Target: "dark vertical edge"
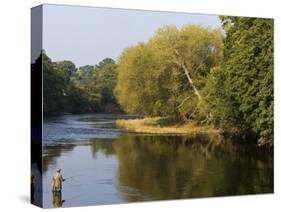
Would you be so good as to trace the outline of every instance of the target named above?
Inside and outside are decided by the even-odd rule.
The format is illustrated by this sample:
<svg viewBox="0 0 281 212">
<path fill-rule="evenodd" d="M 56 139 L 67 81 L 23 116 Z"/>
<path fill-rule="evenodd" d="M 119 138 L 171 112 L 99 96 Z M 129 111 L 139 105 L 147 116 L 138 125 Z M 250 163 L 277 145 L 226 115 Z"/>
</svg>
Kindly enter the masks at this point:
<svg viewBox="0 0 281 212">
<path fill-rule="evenodd" d="M 39 207 L 43 207 L 43 201 L 42 162 L 42 117 L 42 70 L 42 54 L 43 18 L 43 5 L 31 8 L 31 76 L 30 74 L 31 80 L 31 199 L 31 203 Z"/>
<path fill-rule="evenodd" d="M 273 176 L 272 183 L 273 181 L 272 188 L 272 193 L 275 193 L 275 175 L 276 171 L 275 173 L 275 154 L 276 156 L 275 151 L 274 145 L 275 139 L 275 123 L 274 119 L 275 111 L 274 107 L 275 109 L 275 79 L 274 75 L 275 69 L 275 37 L 276 39 L 275 33 L 276 33 L 275 29 L 275 25 L 276 23 L 274 18 L 272 18 L 273 26 L 273 86 L 273 105 L 274 103 L 273 108 L 273 152 L 272 150 L 273 158 Z"/>
</svg>

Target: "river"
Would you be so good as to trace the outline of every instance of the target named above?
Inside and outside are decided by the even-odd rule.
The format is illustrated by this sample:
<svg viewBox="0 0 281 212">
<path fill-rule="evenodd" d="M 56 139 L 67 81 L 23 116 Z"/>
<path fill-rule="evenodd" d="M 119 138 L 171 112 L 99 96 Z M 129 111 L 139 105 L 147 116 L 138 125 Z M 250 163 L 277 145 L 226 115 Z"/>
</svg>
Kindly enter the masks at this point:
<svg viewBox="0 0 281 212">
<path fill-rule="evenodd" d="M 43 137 L 44 137 L 42 174 L 43 178 L 43 204 L 44 208 L 123 203 L 142 201 L 164 200 L 190 198 L 269 193 L 273 193 L 273 154 L 257 147 L 250 142 L 240 141 L 202 134 L 185 136 L 140 134 L 125 132 L 115 126 L 115 119 L 120 118 L 133 118 L 125 115 L 87 114 L 85 115 L 67 115 L 48 118 L 44 120 Z M 62 193 L 54 195 L 51 191 L 51 181 L 56 169 L 61 167 L 63 177 L 67 179 L 63 184 Z"/>
</svg>

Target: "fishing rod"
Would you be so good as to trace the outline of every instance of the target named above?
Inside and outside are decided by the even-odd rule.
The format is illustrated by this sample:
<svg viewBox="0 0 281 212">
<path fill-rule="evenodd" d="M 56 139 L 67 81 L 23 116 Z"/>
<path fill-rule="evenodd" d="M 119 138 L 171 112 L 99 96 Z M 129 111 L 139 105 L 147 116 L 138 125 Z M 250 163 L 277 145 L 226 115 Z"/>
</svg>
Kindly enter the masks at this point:
<svg viewBox="0 0 281 212">
<path fill-rule="evenodd" d="M 86 174 L 90 172 L 88 171 L 94 171 L 92 170 L 87 170 L 85 173 L 85 171 L 77 175 L 75 175 L 64 178 L 65 180 L 70 179 L 76 178 L 76 177 L 85 175 Z"/>
<path fill-rule="evenodd" d="M 65 180 L 72 179 L 77 176 L 70 176 L 72 177 L 62 178 Z"/>
<path fill-rule="evenodd" d="M 83 175 L 84 174 L 81 174 L 72 176 L 68 177 L 62 179 L 65 179 L 63 180 L 72 179 L 79 176 Z"/>
</svg>

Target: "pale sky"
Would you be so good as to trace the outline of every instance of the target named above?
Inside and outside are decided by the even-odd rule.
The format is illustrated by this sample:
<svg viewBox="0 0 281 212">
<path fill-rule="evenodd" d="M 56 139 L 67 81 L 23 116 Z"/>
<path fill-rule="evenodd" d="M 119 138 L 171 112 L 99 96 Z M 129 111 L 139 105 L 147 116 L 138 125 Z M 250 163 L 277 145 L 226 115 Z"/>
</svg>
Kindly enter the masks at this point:
<svg viewBox="0 0 281 212">
<path fill-rule="evenodd" d="M 175 25 L 179 27 L 190 24 L 198 24 L 203 26 L 215 28 L 220 27 L 220 21 L 217 15 L 207 15 L 167 12 L 160 12 L 137 10 L 114 9 L 72 6 L 50 5 L 43 5 L 43 49 L 45 49 L 47 54 L 53 61 L 62 60 L 71 60 L 77 67 L 88 64 L 92 65 L 97 63 L 108 56 L 116 61 L 124 48 L 134 45 L 142 41 L 146 41 L 153 36 L 156 30 L 164 25 Z"/>
</svg>

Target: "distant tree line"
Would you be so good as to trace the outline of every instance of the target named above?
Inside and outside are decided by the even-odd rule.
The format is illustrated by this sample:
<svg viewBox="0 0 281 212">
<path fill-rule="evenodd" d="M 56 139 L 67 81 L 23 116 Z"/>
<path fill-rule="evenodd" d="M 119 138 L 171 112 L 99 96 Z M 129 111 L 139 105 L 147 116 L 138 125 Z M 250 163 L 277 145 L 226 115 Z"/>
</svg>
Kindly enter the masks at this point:
<svg viewBox="0 0 281 212">
<path fill-rule="evenodd" d="M 118 112 L 122 110 L 119 107 L 113 94 L 113 90 L 115 86 L 117 73 L 116 72 L 117 65 L 113 59 L 107 58 L 103 60 L 96 65 L 88 65 L 77 68 L 73 62 L 65 60 L 63 61 L 53 62 L 43 50 L 40 58 L 42 59 L 43 69 L 43 96 L 44 114 L 47 115 L 63 113 L 80 113 L 103 112 Z"/>
<path fill-rule="evenodd" d="M 118 74 L 115 92 L 118 102 L 126 112 L 131 113 L 143 114 L 149 116 L 173 116 L 183 121 L 193 120 L 201 124 L 207 124 L 227 130 L 234 129 L 242 131 L 255 133 L 258 137 L 258 144 L 273 143 L 273 20 L 268 19 L 221 16 L 223 30 L 212 29 L 194 25 L 183 26 L 180 30 L 173 26 L 167 26 L 160 28 L 150 40 L 125 49 L 119 59 L 117 70 Z"/>
</svg>

